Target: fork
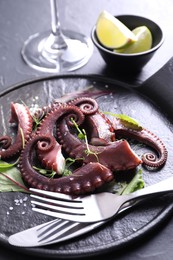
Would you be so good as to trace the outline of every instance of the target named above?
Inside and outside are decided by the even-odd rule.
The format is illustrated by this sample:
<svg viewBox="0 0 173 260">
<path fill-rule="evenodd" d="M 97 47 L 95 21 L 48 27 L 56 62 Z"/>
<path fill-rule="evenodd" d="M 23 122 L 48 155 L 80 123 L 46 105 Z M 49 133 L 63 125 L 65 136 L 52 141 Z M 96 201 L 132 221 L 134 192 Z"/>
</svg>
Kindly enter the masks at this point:
<svg viewBox="0 0 173 260">
<path fill-rule="evenodd" d="M 86 222 L 86 223 L 102 221 L 111 218 L 116 215 L 123 205 L 128 202 L 138 199 L 152 197 L 167 193 L 173 192 L 173 177 L 169 178 L 155 184 L 127 195 L 118 195 L 106 192 L 98 193 L 85 196 L 81 197 L 73 198 L 71 196 L 60 193 L 58 193 L 31 188 L 30 190 L 35 194 L 31 194 L 31 197 L 35 198 L 35 200 L 31 200 L 33 210 L 44 214 L 59 218 L 77 222 Z M 36 193 L 39 195 L 35 195 Z"/>
</svg>

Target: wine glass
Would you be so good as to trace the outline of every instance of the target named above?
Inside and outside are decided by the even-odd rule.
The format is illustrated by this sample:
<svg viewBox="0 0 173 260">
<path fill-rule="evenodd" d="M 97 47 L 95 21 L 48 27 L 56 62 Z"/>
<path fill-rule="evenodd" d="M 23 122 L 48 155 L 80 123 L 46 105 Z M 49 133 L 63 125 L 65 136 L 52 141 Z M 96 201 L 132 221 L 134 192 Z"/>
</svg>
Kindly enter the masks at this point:
<svg viewBox="0 0 173 260">
<path fill-rule="evenodd" d="M 92 54 L 93 50 L 93 45 L 90 38 L 80 33 L 67 30 L 61 30 L 60 21 L 59 23 L 58 5 L 56 0 L 50 0 L 51 14 L 51 32 L 37 33 L 29 37 L 24 44 L 21 52 L 24 60 L 29 66 L 37 70 L 44 72 L 56 73 L 61 72 L 66 72 L 75 70 L 81 67 L 87 63 Z"/>
</svg>

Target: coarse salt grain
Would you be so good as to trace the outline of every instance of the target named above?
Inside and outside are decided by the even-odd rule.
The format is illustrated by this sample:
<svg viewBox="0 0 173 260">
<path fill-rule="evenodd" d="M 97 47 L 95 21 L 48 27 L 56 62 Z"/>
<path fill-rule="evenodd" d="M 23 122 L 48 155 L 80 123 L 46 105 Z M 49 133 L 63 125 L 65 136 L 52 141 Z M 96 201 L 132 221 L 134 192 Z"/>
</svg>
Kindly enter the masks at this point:
<svg viewBox="0 0 173 260">
<path fill-rule="evenodd" d="M 20 205 L 20 203 L 18 199 L 16 199 L 14 200 L 15 204 L 16 205 Z"/>
</svg>

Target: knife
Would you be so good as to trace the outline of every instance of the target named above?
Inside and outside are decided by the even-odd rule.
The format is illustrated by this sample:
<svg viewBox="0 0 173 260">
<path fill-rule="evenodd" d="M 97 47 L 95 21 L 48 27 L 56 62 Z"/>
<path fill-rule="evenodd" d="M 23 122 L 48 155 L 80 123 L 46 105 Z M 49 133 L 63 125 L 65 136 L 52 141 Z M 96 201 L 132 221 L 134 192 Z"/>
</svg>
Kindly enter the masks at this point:
<svg viewBox="0 0 173 260">
<path fill-rule="evenodd" d="M 74 222 L 66 220 L 58 219 L 54 219 L 54 220 L 41 224 L 23 231 L 16 233 L 12 235 L 8 238 L 8 241 L 11 245 L 21 247 L 37 247 L 56 243 L 68 240 L 76 237 L 91 231 L 100 226 L 108 221 L 102 221 L 90 224 L 88 223 L 82 223 Z M 123 205 L 117 214 L 119 214 L 135 205 L 140 202 L 139 200 L 134 202 L 129 202 Z"/>
<path fill-rule="evenodd" d="M 11 245 L 21 247 L 36 247 L 61 242 L 76 237 L 94 229 L 99 226 L 103 224 L 105 222 L 100 222 L 93 224 L 87 224 L 68 221 L 67 221 L 60 219 L 55 219 L 53 220 L 45 223 L 28 229 L 15 234 L 11 235 L 8 240 Z"/>
</svg>

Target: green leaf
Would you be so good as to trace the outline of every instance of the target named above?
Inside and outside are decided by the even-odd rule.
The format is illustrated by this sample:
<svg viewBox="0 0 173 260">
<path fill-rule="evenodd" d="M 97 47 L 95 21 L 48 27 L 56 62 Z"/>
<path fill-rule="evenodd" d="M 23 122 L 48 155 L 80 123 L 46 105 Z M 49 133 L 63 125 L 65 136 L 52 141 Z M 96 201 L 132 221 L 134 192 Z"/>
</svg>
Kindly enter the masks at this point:
<svg viewBox="0 0 173 260">
<path fill-rule="evenodd" d="M 13 163 L 7 163 L 1 160 L 0 161 L 0 171 L 2 171 L 13 167 L 18 163 L 19 159 L 17 159 L 17 161 Z"/>
<path fill-rule="evenodd" d="M 72 171 L 68 168 L 75 163 L 77 161 L 82 160 L 83 162 L 83 158 L 76 158 L 76 159 L 68 157 L 67 159 L 66 157 L 66 164 L 63 174 L 63 176 L 68 176 L 72 174 Z"/>
<path fill-rule="evenodd" d="M 121 123 L 125 126 L 132 129 L 140 131 L 142 130 L 142 126 L 134 119 L 133 118 L 128 116 L 124 114 L 115 114 L 111 112 L 103 112 L 104 114 L 113 116 L 121 120 Z"/>
<path fill-rule="evenodd" d="M 25 192 L 29 192 L 29 191 L 25 185 L 22 179 L 20 171 L 15 167 L 12 167 L 12 168 L 4 170 L 0 172 L 0 192 L 20 191 Z"/>
<path fill-rule="evenodd" d="M 50 178 L 54 178 L 54 177 L 56 174 L 56 172 L 52 170 L 48 170 L 43 168 L 39 168 L 35 166 L 32 167 L 39 172 L 41 174 L 45 176 Z"/>
<path fill-rule="evenodd" d="M 68 176 L 72 174 L 72 171 L 68 169 L 65 169 L 63 173 L 63 176 Z"/>
<path fill-rule="evenodd" d="M 121 194 L 122 195 L 126 195 L 130 193 L 134 192 L 140 189 L 144 188 L 145 185 L 144 181 L 142 177 L 142 171 L 143 170 L 139 169 L 135 176 L 133 178 L 130 182 L 130 183 L 127 184 Z"/>
</svg>

